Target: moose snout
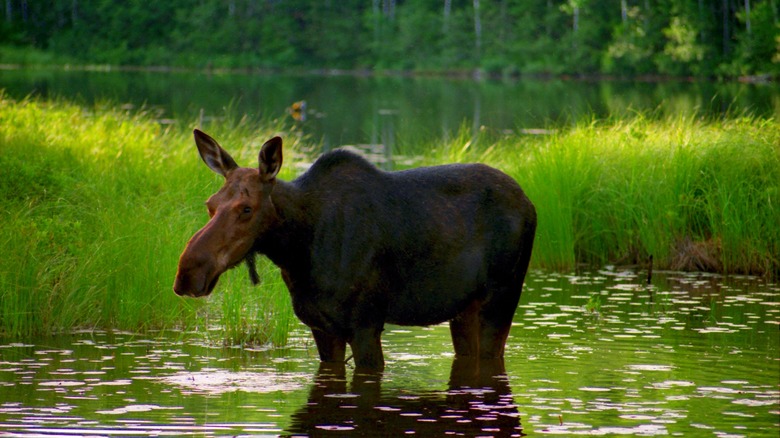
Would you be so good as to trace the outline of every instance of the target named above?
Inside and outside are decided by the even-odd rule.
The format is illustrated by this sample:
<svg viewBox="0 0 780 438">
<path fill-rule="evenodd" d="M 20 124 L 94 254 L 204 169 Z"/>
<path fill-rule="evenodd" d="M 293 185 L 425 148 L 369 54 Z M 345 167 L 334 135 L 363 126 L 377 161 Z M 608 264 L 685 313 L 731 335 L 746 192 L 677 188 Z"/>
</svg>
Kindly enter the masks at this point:
<svg viewBox="0 0 780 438">
<path fill-rule="evenodd" d="M 215 287 L 220 274 L 208 257 L 193 256 L 185 251 L 180 260 L 176 276 L 173 287 L 174 292 L 180 296 L 200 297 L 210 294 Z"/>
<path fill-rule="evenodd" d="M 196 271 L 182 272 L 180 271 L 177 275 L 173 286 L 173 290 L 177 295 L 181 296 L 200 297 L 205 296 L 211 293 L 216 285 L 219 275 L 210 273 L 203 271 Z"/>
<path fill-rule="evenodd" d="M 173 287 L 175 293 L 180 296 L 195 296 L 192 292 L 191 282 L 188 276 L 181 275 L 181 272 L 177 273 Z"/>
</svg>

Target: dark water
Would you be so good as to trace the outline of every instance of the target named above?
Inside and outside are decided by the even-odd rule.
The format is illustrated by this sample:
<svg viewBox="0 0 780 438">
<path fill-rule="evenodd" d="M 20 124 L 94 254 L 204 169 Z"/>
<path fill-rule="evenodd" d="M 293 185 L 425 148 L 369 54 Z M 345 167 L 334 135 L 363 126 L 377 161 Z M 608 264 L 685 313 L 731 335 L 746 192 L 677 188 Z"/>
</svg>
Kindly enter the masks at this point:
<svg viewBox="0 0 780 438">
<path fill-rule="evenodd" d="M 749 277 L 696 276 L 677 273 L 656 273 L 653 286 L 643 286 L 643 273 L 607 270 L 580 275 L 531 273 L 507 346 L 505 366 L 494 362 L 471 363 L 454 360 L 447 327 L 412 328 L 389 326 L 383 338 L 388 369 L 381 375 L 356 375 L 352 369 L 320 367 L 309 334 L 299 328 L 288 347 L 245 349 L 208 346 L 198 334 L 136 335 L 83 332 L 61 337 L 24 342 L 0 341 L 0 436 L 87 435 L 91 436 L 174 435 L 225 436 L 246 435 L 395 436 L 415 434 L 425 436 L 593 435 L 775 437 L 780 433 L 780 286 Z"/>
<path fill-rule="evenodd" d="M 205 121 L 225 116 L 226 110 L 237 119 L 245 115 L 251 118 L 276 119 L 297 127 L 327 148 L 350 144 L 383 144 L 387 149 L 406 148 L 453 136 L 460 130 L 497 134 L 524 132 L 570 124 L 584 119 L 628 116 L 640 111 L 664 115 L 700 115 L 710 117 L 747 114 L 769 117 L 780 116 L 780 84 L 754 84 L 699 82 L 580 81 L 568 80 L 472 81 L 464 79 L 332 76 L 223 74 L 133 72 L 0 70 L 0 87 L 10 97 L 23 98 L 31 94 L 47 97 L 59 97 L 87 104 L 97 101 L 137 108 L 154 108 L 160 121 L 194 126 L 202 117 Z M 303 120 L 295 122 L 289 112 L 290 105 L 306 100 L 306 109 L 298 114 Z"/>
</svg>

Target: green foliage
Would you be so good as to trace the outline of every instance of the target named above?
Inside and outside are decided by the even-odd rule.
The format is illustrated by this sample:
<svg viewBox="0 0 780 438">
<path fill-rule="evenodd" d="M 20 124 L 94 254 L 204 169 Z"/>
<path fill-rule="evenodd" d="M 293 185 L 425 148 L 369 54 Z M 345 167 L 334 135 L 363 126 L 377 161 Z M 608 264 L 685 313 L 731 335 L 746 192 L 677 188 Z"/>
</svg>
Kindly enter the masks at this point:
<svg viewBox="0 0 780 438">
<path fill-rule="evenodd" d="M 590 313 L 599 313 L 601 309 L 601 299 L 599 293 L 592 293 L 589 298 L 585 306 L 586 311 Z"/>
<path fill-rule="evenodd" d="M 611 41 L 604 55 L 602 68 L 607 72 L 629 74 L 646 74 L 655 71 L 652 61 L 658 50 L 656 39 L 651 37 L 656 34 L 649 28 L 650 12 L 635 6 L 627 9 L 625 20 L 615 27 Z"/>
<path fill-rule="evenodd" d="M 697 42 L 697 35 L 696 31 L 685 18 L 674 16 L 668 26 L 662 30 L 666 40 L 663 50 L 663 56 L 658 57 L 659 71 L 675 75 L 681 75 L 692 72 L 694 66 L 698 65 L 704 58 L 705 52 L 705 48 Z"/>
<path fill-rule="evenodd" d="M 52 65 L 61 65 L 68 64 L 73 62 L 73 58 L 49 51 L 27 46 L 17 45 L 8 45 L 6 41 L 0 45 L 0 64 L 27 66 Z M 1 37 L 0 41 L 4 41 Z"/>
<path fill-rule="evenodd" d="M 735 55 L 730 61 L 728 65 L 721 68 L 726 72 L 734 75 L 757 74 L 777 74 L 780 62 L 777 58 L 780 54 L 780 50 L 774 44 L 775 39 L 780 37 L 780 22 L 778 22 L 778 12 L 775 2 L 765 1 L 767 2 L 753 2 L 753 6 L 750 12 L 750 31 L 746 31 L 748 15 L 743 11 L 737 15 L 740 24 L 744 31 L 739 33 Z"/>
<path fill-rule="evenodd" d="M 335 1 L 292 0 L 259 2 L 252 0 L 171 0 L 160 2 L 133 0 L 97 0 L 38 2 L 7 0 L 12 12 L 0 24 L 0 39 L 5 46 L 32 47 L 58 56 L 28 60 L 35 63 L 67 63 L 68 57 L 84 63 L 232 68 L 396 69 L 426 71 L 481 69 L 493 75 L 524 74 L 657 74 L 710 76 L 777 75 L 780 71 L 776 41 L 780 34 L 777 0 L 703 2 L 690 0 L 600 2 L 592 0 L 507 0 L 488 2 L 454 1 L 447 3 L 431 0 L 405 2 L 396 0 L 370 1 L 349 0 Z"/>
</svg>

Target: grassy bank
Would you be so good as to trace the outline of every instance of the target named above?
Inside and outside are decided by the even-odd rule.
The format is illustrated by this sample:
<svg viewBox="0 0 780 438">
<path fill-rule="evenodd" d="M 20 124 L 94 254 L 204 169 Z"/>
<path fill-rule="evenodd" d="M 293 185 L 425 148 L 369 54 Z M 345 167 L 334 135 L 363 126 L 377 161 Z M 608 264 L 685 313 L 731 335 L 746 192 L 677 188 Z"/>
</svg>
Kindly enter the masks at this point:
<svg viewBox="0 0 780 438">
<path fill-rule="evenodd" d="M 206 301 L 177 298 L 171 288 L 179 254 L 188 238 L 209 219 L 202 202 L 221 186 L 221 179 L 202 167 L 187 129 L 165 130 L 147 114 L 129 114 L 108 107 L 87 109 L 65 103 L 34 101 L 15 102 L 0 96 L 0 249 L 0 334 L 14 337 L 61 332 L 78 327 L 111 328 L 136 331 L 162 329 L 207 330 L 230 343 L 270 337 L 282 343 L 285 336 L 274 327 L 287 324 L 274 316 L 278 309 L 284 316 L 290 313 L 276 302 L 286 299 L 284 288 L 265 261 L 259 268 L 268 281 L 262 289 L 252 288 L 244 276 L 230 275 L 223 281 L 235 294 L 217 294 Z M 243 144 L 243 139 L 260 138 L 275 132 L 275 126 L 267 126 L 268 131 L 259 133 L 240 122 L 218 129 L 230 144 Z M 271 301 L 258 298 L 262 295 L 274 297 Z"/>
<path fill-rule="evenodd" d="M 451 143 L 440 145 L 431 162 L 458 161 L 481 161 L 503 169 L 517 180 L 537 206 L 539 221 L 533 263 L 536 267 L 569 270 L 580 264 L 599 266 L 610 263 L 647 265 L 652 255 L 654 268 L 780 276 L 780 125 L 777 121 L 745 117 L 709 121 L 691 117 L 659 120 L 638 115 L 629 120 L 592 121 L 546 136 L 509 137 L 490 141 L 478 137 L 479 148 L 471 146 L 475 139 L 465 135 Z"/>
<path fill-rule="evenodd" d="M 286 291 L 274 268 L 264 260 L 258 263 L 264 283 L 253 289 L 243 269 L 228 273 L 213 296 L 206 300 L 176 298 L 171 289 L 179 254 L 188 238 L 208 219 L 202 202 L 221 186 L 221 178 L 206 170 L 195 152 L 190 129 L 196 122 L 165 128 L 143 113 L 127 113 L 108 106 L 88 109 L 63 102 L 15 101 L 0 96 L 0 264 L 0 335 L 15 337 L 54 333 L 84 327 L 130 330 L 169 329 L 202 330 L 227 343 L 284 341 L 292 316 Z M 482 161 L 504 169 L 518 180 L 538 207 L 539 225 L 533 267 L 570 270 L 579 264 L 642 263 L 652 254 L 657 268 L 718 270 L 724 272 L 778 275 L 780 247 L 780 129 L 775 121 L 744 118 L 709 122 L 692 119 L 654 121 L 638 116 L 634 120 L 585 123 L 550 136 L 517 136 L 473 142 L 469 134 L 435 146 L 424 164 L 458 161 Z M 243 165 L 254 163 L 260 143 L 283 128 L 273 123 L 254 124 L 237 118 L 206 128 L 224 143 Z M 287 151 L 305 149 L 295 135 L 286 135 Z M 289 151 L 282 179 L 294 178 Z"/>
<path fill-rule="evenodd" d="M 552 254 L 574 254 L 574 261 L 594 264 L 642 262 L 652 255 L 657 267 L 676 270 L 699 270 L 766 275 L 777 275 L 780 269 L 780 125 L 771 120 L 739 119 L 709 123 L 688 119 L 654 122 L 640 119 L 604 126 L 594 124 L 582 126 L 543 145 L 528 158 L 537 165 L 529 169 L 528 191 L 560 209 L 543 209 L 551 226 L 543 228 L 540 240 L 553 246 Z M 544 264 L 557 264 L 553 257 Z"/>
</svg>

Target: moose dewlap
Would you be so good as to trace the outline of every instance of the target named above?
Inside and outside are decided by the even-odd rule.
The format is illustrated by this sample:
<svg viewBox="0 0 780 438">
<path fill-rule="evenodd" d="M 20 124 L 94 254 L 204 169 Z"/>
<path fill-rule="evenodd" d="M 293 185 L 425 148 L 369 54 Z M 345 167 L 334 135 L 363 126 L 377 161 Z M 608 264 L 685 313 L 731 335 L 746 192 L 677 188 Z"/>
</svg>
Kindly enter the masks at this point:
<svg viewBox="0 0 780 438">
<path fill-rule="evenodd" d="M 536 225 L 535 208 L 515 181 L 504 173 L 482 164 L 455 164 L 392 172 L 381 171 L 359 156 L 341 149 L 324 154 L 304 173 L 289 183 L 276 178 L 282 164 L 282 138 L 274 137 L 262 146 L 257 168 L 241 168 L 213 138 L 198 130 L 193 132 L 200 156 L 209 168 L 225 177 L 225 185 L 206 202 L 211 220 L 190 239 L 180 259 L 173 290 L 179 295 L 204 296 L 212 292 L 221 273 L 262 253 L 278 266 L 292 298 L 295 313 L 311 330 L 322 362 L 344 362 L 346 345 L 350 345 L 357 367 L 379 369 L 384 365 L 380 339 L 384 324 L 429 325 L 449 321 L 456 357 L 501 358 L 522 289 L 532 250 Z"/>
</svg>

